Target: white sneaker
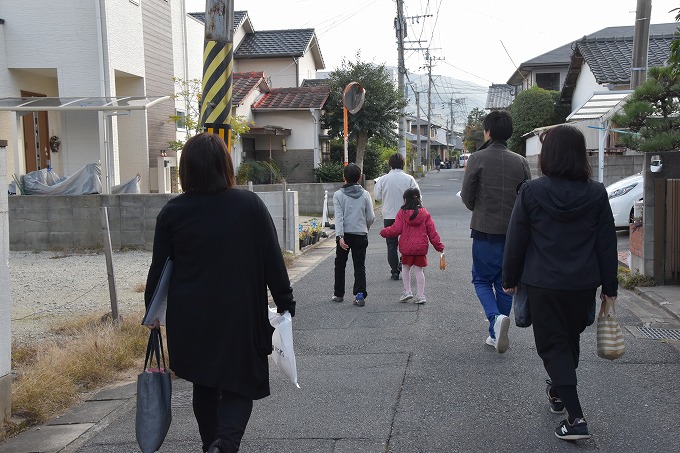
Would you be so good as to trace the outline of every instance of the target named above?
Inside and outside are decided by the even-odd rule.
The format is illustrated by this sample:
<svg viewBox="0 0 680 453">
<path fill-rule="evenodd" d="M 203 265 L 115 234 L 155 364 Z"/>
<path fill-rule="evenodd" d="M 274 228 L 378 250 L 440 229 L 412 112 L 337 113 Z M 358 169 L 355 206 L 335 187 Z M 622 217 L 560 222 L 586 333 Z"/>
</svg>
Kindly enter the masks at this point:
<svg viewBox="0 0 680 453">
<path fill-rule="evenodd" d="M 508 316 L 500 314 L 496 316 L 494 327 L 494 331 L 496 338 L 496 348 L 498 353 L 502 353 L 506 352 L 509 347 L 509 341 L 508 332 L 510 324 L 510 320 Z"/>
<path fill-rule="evenodd" d="M 426 299 L 424 298 L 416 298 L 414 301 L 415 304 L 424 304 L 426 303 Z"/>
<path fill-rule="evenodd" d="M 401 297 L 399 299 L 400 302 L 406 302 L 413 298 L 413 294 L 410 292 L 403 292 Z"/>
<path fill-rule="evenodd" d="M 496 348 L 497 344 L 496 343 L 496 339 L 495 339 L 490 336 L 488 336 L 486 340 L 486 345 Z"/>
</svg>

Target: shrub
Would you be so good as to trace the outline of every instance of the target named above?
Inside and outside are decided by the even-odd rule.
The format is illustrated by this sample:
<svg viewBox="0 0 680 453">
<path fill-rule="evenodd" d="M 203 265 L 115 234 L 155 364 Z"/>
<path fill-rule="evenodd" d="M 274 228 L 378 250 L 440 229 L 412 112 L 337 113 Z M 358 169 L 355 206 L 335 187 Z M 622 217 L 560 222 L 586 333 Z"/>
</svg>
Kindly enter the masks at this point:
<svg viewBox="0 0 680 453">
<path fill-rule="evenodd" d="M 631 273 L 629 269 L 625 267 L 619 267 L 618 278 L 619 284 L 626 289 L 631 290 L 637 287 L 649 287 L 656 286 L 655 280 L 651 277 L 645 276 L 641 274 L 637 273 Z"/>
<path fill-rule="evenodd" d="M 246 160 L 242 162 L 238 169 L 236 176 L 237 184 L 245 184 L 249 181 L 251 181 L 255 184 L 274 184 L 282 181 L 282 173 L 280 168 L 276 162 L 272 159 L 264 161 Z"/>
<path fill-rule="evenodd" d="M 320 183 L 329 182 L 343 182 L 343 164 L 332 162 L 321 163 L 317 168 L 314 169 L 315 180 Z"/>
</svg>

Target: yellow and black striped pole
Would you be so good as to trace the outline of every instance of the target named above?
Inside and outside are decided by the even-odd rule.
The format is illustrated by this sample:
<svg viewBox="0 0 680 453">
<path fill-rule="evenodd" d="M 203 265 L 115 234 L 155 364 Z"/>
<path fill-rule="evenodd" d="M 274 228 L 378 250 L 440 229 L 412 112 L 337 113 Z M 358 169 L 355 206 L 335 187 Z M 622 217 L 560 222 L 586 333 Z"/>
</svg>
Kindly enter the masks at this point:
<svg viewBox="0 0 680 453">
<path fill-rule="evenodd" d="M 206 0 L 203 76 L 203 86 L 200 122 L 206 132 L 220 135 L 227 144 L 231 153 L 232 86 L 233 82 L 233 0 Z"/>
</svg>

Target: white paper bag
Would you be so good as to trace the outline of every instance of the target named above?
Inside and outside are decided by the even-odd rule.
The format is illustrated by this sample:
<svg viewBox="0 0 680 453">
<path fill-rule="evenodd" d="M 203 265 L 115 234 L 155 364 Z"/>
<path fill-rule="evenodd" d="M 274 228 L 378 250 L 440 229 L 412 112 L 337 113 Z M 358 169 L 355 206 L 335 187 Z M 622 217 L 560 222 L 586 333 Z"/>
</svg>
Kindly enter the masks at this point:
<svg viewBox="0 0 680 453">
<path fill-rule="evenodd" d="M 295 355 L 293 345 L 292 318 L 288 310 L 281 314 L 277 313 L 276 309 L 269 307 L 269 319 L 270 323 L 275 329 L 272 338 L 273 349 L 272 358 L 274 362 L 286 375 L 297 388 L 300 388 L 297 379 L 297 372 Z"/>
</svg>

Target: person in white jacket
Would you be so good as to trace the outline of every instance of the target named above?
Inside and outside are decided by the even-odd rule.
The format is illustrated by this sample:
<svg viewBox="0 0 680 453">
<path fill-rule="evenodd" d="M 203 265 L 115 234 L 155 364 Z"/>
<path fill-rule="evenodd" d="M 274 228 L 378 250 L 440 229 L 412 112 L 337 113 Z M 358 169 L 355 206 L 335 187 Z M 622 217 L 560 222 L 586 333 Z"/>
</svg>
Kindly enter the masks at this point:
<svg viewBox="0 0 680 453">
<path fill-rule="evenodd" d="M 410 175 L 403 171 L 405 161 L 401 154 L 396 153 L 389 157 L 390 172 L 377 180 L 374 189 L 374 196 L 376 200 L 382 200 L 382 212 L 384 227 L 390 227 L 394 222 L 397 214 L 401 208 L 403 201 L 404 192 L 408 189 L 414 188 L 420 190 L 416 180 Z M 392 280 L 399 280 L 399 276 L 401 272 L 401 265 L 398 253 L 398 237 L 386 238 L 387 250 L 387 260 L 390 267 Z"/>
</svg>

